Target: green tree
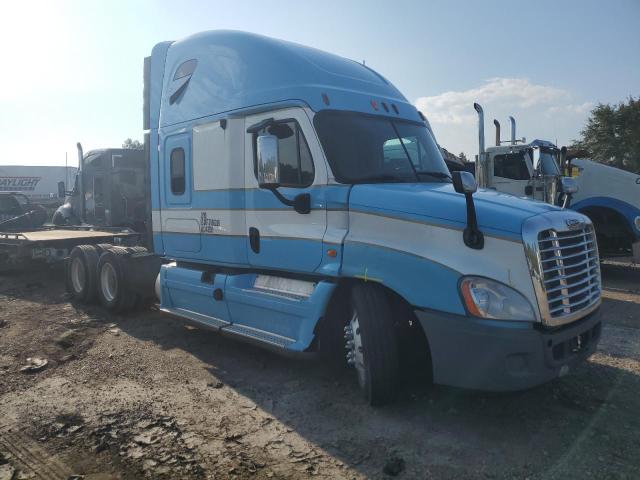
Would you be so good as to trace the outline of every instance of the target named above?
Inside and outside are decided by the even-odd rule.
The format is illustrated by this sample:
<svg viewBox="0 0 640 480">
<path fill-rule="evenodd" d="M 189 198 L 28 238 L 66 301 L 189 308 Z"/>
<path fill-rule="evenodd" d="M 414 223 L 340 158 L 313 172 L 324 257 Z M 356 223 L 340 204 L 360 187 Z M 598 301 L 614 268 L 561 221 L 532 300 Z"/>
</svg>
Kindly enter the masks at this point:
<svg viewBox="0 0 640 480">
<path fill-rule="evenodd" d="M 599 104 L 591 111 L 585 127 L 581 132 L 581 138 L 574 142 L 573 148 L 585 150 L 592 159 L 601 163 L 611 164 L 616 167 L 634 172 L 640 173 L 640 98 L 636 99 L 630 97 L 627 103 L 620 103 L 616 105 Z"/>
<path fill-rule="evenodd" d="M 131 139 L 132 138 L 128 138 L 122 143 L 122 148 L 127 149 L 140 150 L 144 150 L 144 146 L 140 141 Z"/>
</svg>

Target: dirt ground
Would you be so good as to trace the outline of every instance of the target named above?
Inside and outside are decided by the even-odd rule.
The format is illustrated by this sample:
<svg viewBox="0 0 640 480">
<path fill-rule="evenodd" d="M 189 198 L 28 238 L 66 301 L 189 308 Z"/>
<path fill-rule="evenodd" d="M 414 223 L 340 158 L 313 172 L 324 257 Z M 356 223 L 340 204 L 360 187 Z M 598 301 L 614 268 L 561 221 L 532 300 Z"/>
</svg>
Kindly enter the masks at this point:
<svg viewBox="0 0 640 480">
<path fill-rule="evenodd" d="M 351 376 L 338 377 L 315 361 L 291 360 L 166 318 L 153 310 L 120 317 L 110 315 L 100 308 L 69 304 L 56 269 L 0 277 L 0 480 L 19 478 L 100 480 L 146 478 L 392 478 L 581 478 L 640 479 L 640 270 L 608 264 L 602 267 L 606 290 L 602 308 L 605 321 L 599 352 L 568 376 L 529 391 L 507 394 L 491 394 L 415 384 L 405 386 L 397 403 L 384 409 L 365 406 Z"/>
</svg>

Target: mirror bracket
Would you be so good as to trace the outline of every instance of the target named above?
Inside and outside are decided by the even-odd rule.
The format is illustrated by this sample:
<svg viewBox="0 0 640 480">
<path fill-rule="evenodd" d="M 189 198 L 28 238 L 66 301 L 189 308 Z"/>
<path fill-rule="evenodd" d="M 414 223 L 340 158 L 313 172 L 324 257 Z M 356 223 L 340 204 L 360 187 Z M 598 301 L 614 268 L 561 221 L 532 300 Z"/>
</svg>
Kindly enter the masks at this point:
<svg viewBox="0 0 640 480">
<path fill-rule="evenodd" d="M 484 248 L 484 235 L 479 229 L 477 219 L 475 206 L 473 198 L 473 194 L 476 190 L 475 181 L 469 172 L 452 172 L 452 177 L 454 188 L 457 193 L 463 193 L 466 201 L 467 219 L 467 225 L 463 232 L 463 239 L 466 246 L 473 249 L 479 250 Z"/>
<path fill-rule="evenodd" d="M 292 200 L 285 197 L 282 193 L 277 190 L 277 186 L 272 184 L 261 186 L 260 187 L 270 190 L 278 199 L 283 204 L 294 208 L 295 211 L 300 214 L 309 214 L 311 210 L 311 197 L 309 193 L 301 193 L 295 196 Z"/>
<path fill-rule="evenodd" d="M 246 132 L 250 134 L 255 134 L 269 126 L 275 122 L 274 118 L 267 118 L 257 123 L 252 125 L 247 128 Z"/>
<path fill-rule="evenodd" d="M 477 222 L 476 212 L 474 203 L 472 193 L 466 192 L 465 196 L 467 211 L 467 226 L 464 230 L 463 235 L 463 239 L 466 246 L 473 249 L 479 250 L 484 248 L 484 235 L 479 229 Z"/>
</svg>

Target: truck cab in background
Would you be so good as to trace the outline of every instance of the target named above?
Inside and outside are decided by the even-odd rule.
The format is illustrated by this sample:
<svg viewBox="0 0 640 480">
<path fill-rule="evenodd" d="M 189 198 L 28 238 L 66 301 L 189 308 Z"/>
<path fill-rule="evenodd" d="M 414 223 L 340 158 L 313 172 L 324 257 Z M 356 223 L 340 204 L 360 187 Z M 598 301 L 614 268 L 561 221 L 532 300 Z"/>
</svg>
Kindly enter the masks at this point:
<svg viewBox="0 0 640 480">
<path fill-rule="evenodd" d="M 640 176 L 632 173 L 585 159 L 577 158 L 564 147 L 559 148 L 551 142 L 537 139 L 527 144 L 525 139 L 516 139 L 515 119 L 511 117 L 511 140 L 502 140 L 500 136 L 500 123 L 494 119 L 496 136 L 495 145 L 482 150 L 474 167 L 479 186 L 520 197 L 524 197 L 571 209 L 587 215 L 593 222 L 598 237 L 601 257 L 629 257 L 640 263 Z M 484 120 L 482 106 L 474 104 L 478 114 L 480 135 L 484 136 Z"/>
<path fill-rule="evenodd" d="M 148 202 L 148 171 L 143 150 L 112 148 L 92 150 L 83 155 L 82 147 L 78 143 L 79 167 L 72 190 L 67 192 L 64 184 L 59 185 L 59 195 L 65 196 L 65 203 L 56 210 L 52 220 L 53 224 L 59 226 L 69 226 L 86 224 L 102 227 L 127 227 L 139 232 L 144 232 L 146 227 L 145 220 L 147 216 L 146 206 Z"/>
<path fill-rule="evenodd" d="M 479 132 L 481 138 L 481 150 L 475 165 L 478 186 L 563 207 L 568 207 L 577 187 L 573 179 L 563 176 L 559 166 L 563 151 L 551 142 L 538 139 L 526 144 L 526 138 L 516 139 L 516 123 L 514 118 L 510 116 L 511 128 L 511 140 L 501 140 L 501 124 L 494 118 L 495 132 L 495 146 L 484 148 L 484 113 L 482 108 L 477 102 L 474 106 L 478 114 Z"/>
</svg>

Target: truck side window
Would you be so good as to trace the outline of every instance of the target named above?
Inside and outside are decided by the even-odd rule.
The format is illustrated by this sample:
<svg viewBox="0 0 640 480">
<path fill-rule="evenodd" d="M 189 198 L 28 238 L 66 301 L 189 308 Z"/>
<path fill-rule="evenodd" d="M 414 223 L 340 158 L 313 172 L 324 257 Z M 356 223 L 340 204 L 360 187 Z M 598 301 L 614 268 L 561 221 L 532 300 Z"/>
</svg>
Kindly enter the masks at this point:
<svg viewBox="0 0 640 480">
<path fill-rule="evenodd" d="M 530 174 L 525 161 L 523 153 L 517 153 L 515 154 L 496 155 L 494 158 L 494 176 L 516 180 L 530 180 Z"/>
<path fill-rule="evenodd" d="M 185 154 L 183 148 L 176 148 L 171 151 L 170 160 L 171 190 L 174 195 L 182 195 L 185 191 Z"/>
<path fill-rule="evenodd" d="M 279 122 L 271 125 L 260 133 L 268 133 L 274 135 L 278 138 L 279 165 L 280 173 L 280 184 L 284 187 L 303 188 L 312 184 L 315 176 L 313 162 L 309 147 L 305 137 L 298 123 L 293 121 Z"/>
</svg>

